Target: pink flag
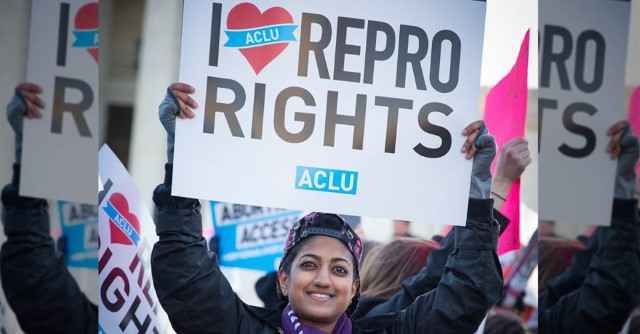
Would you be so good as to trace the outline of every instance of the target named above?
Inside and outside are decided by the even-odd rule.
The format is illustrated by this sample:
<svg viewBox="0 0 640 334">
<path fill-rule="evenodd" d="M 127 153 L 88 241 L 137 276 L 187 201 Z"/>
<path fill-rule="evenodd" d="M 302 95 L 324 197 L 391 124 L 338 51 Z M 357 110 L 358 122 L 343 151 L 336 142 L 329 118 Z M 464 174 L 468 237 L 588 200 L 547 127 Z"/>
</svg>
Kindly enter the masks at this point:
<svg viewBox="0 0 640 334">
<path fill-rule="evenodd" d="M 484 120 L 490 133 L 495 137 L 498 150 L 502 148 L 505 143 L 514 138 L 520 138 L 524 136 L 527 107 L 528 88 L 527 83 L 529 47 L 529 31 L 527 31 L 522 42 L 516 62 L 509 73 L 491 89 L 486 99 Z M 512 186 L 501 211 L 510 221 L 509 225 L 500 238 L 498 248 L 498 255 L 520 248 L 519 224 L 520 183 L 518 179 Z M 495 161 L 492 169 L 495 171 Z"/>
<path fill-rule="evenodd" d="M 635 136 L 640 136 L 640 86 L 633 91 L 630 99 L 629 112 L 628 116 L 630 125 L 632 131 Z M 640 176 L 640 161 L 636 166 L 636 173 Z"/>
</svg>

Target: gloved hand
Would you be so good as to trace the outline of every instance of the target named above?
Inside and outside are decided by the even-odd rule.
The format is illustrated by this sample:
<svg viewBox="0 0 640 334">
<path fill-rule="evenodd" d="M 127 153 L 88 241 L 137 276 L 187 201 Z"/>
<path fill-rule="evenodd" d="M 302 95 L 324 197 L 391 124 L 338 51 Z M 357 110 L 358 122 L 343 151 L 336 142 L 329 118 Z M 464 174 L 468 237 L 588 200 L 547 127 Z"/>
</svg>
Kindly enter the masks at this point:
<svg viewBox="0 0 640 334">
<path fill-rule="evenodd" d="M 30 83 L 23 83 L 16 86 L 14 96 L 7 106 L 7 119 L 15 134 L 15 162 L 20 164 L 22 152 L 23 122 L 24 117 L 31 119 L 32 118 L 42 118 L 41 109 L 45 107 L 43 102 L 38 95 L 42 93 L 42 89 L 37 85 Z"/>
<path fill-rule="evenodd" d="M 164 99 L 159 106 L 159 118 L 167 134 L 167 161 L 172 164 L 173 160 L 175 135 L 175 123 L 176 117 L 184 119 L 185 118 L 193 118 L 195 115 L 191 108 L 197 108 L 197 103 L 189 95 L 195 92 L 194 88 L 184 83 L 174 83 L 167 88 L 167 93 Z"/>
<path fill-rule="evenodd" d="M 486 199 L 490 198 L 491 186 L 491 172 L 490 170 L 491 164 L 496 154 L 496 147 L 495 140 L 488 132 L 483 122 L 479 121 L 473 123 L 466 128 L 463 134 L 468 135 L 467 141 L 462 151 L 467 154 L 467 158 L 473 155 L 473 164 L 471 176 L 470 191 L 469 197 L 477 199 Z"/>
<path fill-rule="evenodd" d="M 638 140 L 633 134 L 627 121 L 615 123 L 609 130 L 609 134 L 612 138 L 609 147 L 609 151 L 613 157 L 617 157 L 618 161 L 617 166 L 614 193 L 614 197 L 621 199 L 633 199 L 635 190 L 635 185 L 636 175 L 635 168 L 640 154 L 640 150 Z"/>
</svg>

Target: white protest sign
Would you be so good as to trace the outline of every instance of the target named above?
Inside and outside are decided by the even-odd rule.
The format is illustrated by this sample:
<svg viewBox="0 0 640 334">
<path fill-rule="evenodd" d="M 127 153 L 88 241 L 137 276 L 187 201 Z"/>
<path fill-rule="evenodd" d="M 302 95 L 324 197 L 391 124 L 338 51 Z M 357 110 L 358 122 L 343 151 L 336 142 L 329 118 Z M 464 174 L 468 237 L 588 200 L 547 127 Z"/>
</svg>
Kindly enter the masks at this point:
<svg viewBox="0 0 640 334">
<path fill-rule="evenodd" d="M 149 262 L 150 247 L 157 241 L 154 225 L 148 211 L 144 208 L 137 189 L 127 171 L 108 146 L 104 145 L 99 153 L 99 173 L 103 188 L 99 195 L 98 219 L 99 223 L 100 247 L 98 252 L 99 324 L 102 333 L 134 333 L 159 332 L 164 333 L 168 326 L 168 320 L 158 301 L 153 284 Z"/>
<path fill-rule="evenodd" d="M 25 120 L 20 191 L 23 196 L 57 199 L 83 203 L 95 203 L 97 188 L 95 184 L 97 165 L 96 153 L 98 145 L 98 2 L 86 0 L 34 0 L 32 4 L 30 36 L 26 79 L 30 82 L 40 85 L 43 90 L 41 97 L 45 104 L 41 119 Z"/>
<path fill-rule="evenodd" d="M 486 2 L 470 0 L 430 1 L 420 0 L 397 2 L 374 0 L 303 2 L 277 1 L 231 1 L 185 0 L 184 5 L 180 73 L 180 81 L 196 86 L 194 97 L 200 105 L 193 120 L 177 122 L 173 195 L 255 205 L 379 217 L 401 218 L 430 223 L 465 224 L 471 165 L 460 152 L 463 143 L 462 128 L 479 117 L 477 110 Z"/>
<path fill-rule="evenodd" d="M 608 225 L 610 220 L 615 177 L 616 161 L 611 159 L 606 152 L 608 140 L 607 129 L 617 121 L 626 119 L 624 108 L 624 87 L 627 41 L 629 25 L 630 2 L 614 0 L 542 0 L 540 6 L 540 45 L 541 49 L 540 70 L 539 114 L 541 118 L 540 167 L 540 219 L 563 223 L 593 225 Z"/>
</svg>

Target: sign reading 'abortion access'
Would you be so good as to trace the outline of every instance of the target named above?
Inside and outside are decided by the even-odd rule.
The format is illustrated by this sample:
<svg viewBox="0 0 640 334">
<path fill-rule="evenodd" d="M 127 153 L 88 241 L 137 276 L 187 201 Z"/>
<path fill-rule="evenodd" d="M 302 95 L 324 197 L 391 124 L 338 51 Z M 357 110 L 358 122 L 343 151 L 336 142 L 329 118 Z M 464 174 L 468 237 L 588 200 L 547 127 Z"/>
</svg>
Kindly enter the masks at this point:
<svg viewBox="0 0 640 334">
<path fill-rule="evenodd" d="M 278 270 L 288 236 L 288 232 L 295 222 L 302 217 L 302 212 L 289 210 L 267 208 L 216 202 L 210 202 L 212 219 L 218 243 L 218 263 L 222 266 L 234 267 L 269 272 Z"/>
<path fill-rule="evenodd" d="M 609 139 L 605 132 L 617 121 L 626 119 L 624 107 L 624 87 L 628 33 L 630 18 L 630 1 L 608 0 L 540 0 L 541 59 L 539 100 L 538 104 L 540 121 L 540 194 L 540 218 L 565 223 L 592 225 L 608 225 L 610 221 L 614 188 L 616 160 L 611 160 L 606 151 Z"/>
<path fill-rule="evenodd" d="M 462 129 L 477 117 L 486 2 L 471 0 L 390 2 L 378 0 L 303 2 L 277 1 L 233 1 L 185 0 L 184 5 L 180 73 L 180 80 L 196 87 L 194 98 L 200 105 L 193 120 L 177 122 L 173 194 L 235 203 L 381 217 L 402 218 L 425 222 L 464 224 L 471 165 L 460 152 L 463 142 Z"/>
<path fill-rule="evenodd" d="M 58 201 L 57 205 L 62 232 L 65 239 L 65 262 L 67 266 L 72 267 L 97 269 L 97 257 L 99 233 L 98 228 L 98 216 L 96 205 L 72 203 L 63 201 Z"/>
</svg>

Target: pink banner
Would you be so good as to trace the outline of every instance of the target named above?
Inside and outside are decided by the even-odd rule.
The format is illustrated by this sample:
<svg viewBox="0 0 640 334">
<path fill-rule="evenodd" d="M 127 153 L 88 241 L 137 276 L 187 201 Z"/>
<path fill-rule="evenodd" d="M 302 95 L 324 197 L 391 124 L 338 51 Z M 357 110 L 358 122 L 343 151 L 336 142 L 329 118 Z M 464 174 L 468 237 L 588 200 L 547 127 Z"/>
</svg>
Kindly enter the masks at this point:
<svg viewBox="0 0 640 334">
<path fill-rule="evenodd" d="M 484 119 L 490 133 L 495 137 L 498 150 L 502 148 L 505 143 L 512 139 L 524 137 L 527 108 L 528 89 L 527 84 L 529 45 L 529 31 L 527 31 L 522 42 L 516 62 L 508 74 L 490 90 L 486 98 Z M 520 183 L 518 179 L 512 186 L 501 212 L 510 219 L 510 224 L 500 238 L 498 248 L 498 255 L 506 252 L 520 248 L 519 224 Z M 491 170 L 495 170 L 495 160 Z"/>
</svg>

